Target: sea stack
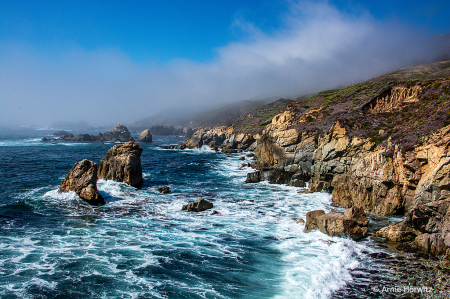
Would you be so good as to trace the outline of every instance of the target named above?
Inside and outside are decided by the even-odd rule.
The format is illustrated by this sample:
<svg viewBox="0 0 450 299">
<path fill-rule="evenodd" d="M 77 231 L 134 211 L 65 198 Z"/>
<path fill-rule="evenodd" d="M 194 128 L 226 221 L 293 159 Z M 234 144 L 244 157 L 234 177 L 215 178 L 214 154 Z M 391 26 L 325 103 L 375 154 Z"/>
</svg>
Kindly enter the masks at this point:
<svg viewBox="0 0 450 299">
<path fill-rule="evenodd" d="M 76 162 L 72 169 L 65 177 L 60 186 L 60 191 L 63 192 L 74 191 L 79 197 L 87 202 L 92 205 L 96 206 L 106 204 L 103 198 L 98 192 L 96 182 L 97 184 L 97 164 L 89 160 L 85 159 L 84 160 Z"/>
<path fill-rule="evenodd" d="M 141 142 L 148 143 L 152 142 L 152 134 L 151 134 L 149 129 L 145 129 L 147 130 L 142 131 L 139 136 L 138 141 Z"/>
<path fill-rule="evenodd" d="M 98 178 L 123 182 L 135 187 L 140 187 L 143 182 L 141 161 L 140 157 L 143 149 L 134 141 L 130 141 L 123 144 L 119 144 L 114 146 L 108 150 L 104 158 L 100 162 L 98 170 Z"/>
<path fill-rule="evenodd" d="M 108 131 L 101 135 L 98 136 L 100 136 L 100 140 L 98 141 L 116 141 L 123 142 L 134 141 L 134 140 L 131 136 L 129 131 L 127 127 L 121 124 L 117 124 L 113 130 Z"/>
</svg>

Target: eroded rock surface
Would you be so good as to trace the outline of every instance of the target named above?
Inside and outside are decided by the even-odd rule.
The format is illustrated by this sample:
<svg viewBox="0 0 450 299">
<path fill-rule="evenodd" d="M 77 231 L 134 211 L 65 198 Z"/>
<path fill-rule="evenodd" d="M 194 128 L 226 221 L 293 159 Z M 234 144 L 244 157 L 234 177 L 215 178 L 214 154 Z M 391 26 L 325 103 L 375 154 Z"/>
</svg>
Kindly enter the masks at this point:
<svg viewBox="0 0 450 299">
<path fill-rule="evenodd" d="M 368 231 L 367 226 L 369 220 L 365 215 L 361 207 L 356 207 L 346 210 L 344 214 L 336 212 L 330 212 L 325 214 L 323 210 L 319 210 L 308 212 L 306 216 L 306 222 L 304 232 L 309 232 L 316 229 L 331 236 L 350 236 L 355 239 L 359 239 L 365 237 Z"/>
<path fill-rule="evenodd" d="M 199 130 L 186 143 L 190 148 L 213 144 L 227 150 L 239 149 L 254 150 L 257 171 L 246 176 L 248 184 L 266 180 L 275 183 L 303 186 L 308 183 L 311 192 L 332 192 L 334 205 L 348 208 L 361 207 L 365 212 L 383 216 L 394 215 L 406 215 L 405 221 L 380 231 L 381 235 L 393 240 L 412 242 L 424 251 L 434 254 L 450 253 L 449 218 L 450 182 L 449 172 L 450 168 L 450 79 L 444 79 L 406 82 L 390 81 L 376 81 L 363 83 L 339 90 L 327 91 L 316 95 L 306 102 L 293 102 L 257 130 L 246 129 L 257 125 L 252 119 L 256 114 L 249 114 L 248 118 L 240 120 L 241 128 L 234 126 Z M 342 216 L 332 215 L 329 223 L 346 220 Z"/>
<path fill-rule="evenodd" d="M 108 150 L 104 158 L 100 162 L 98 170 L 98 178 L 102 178 L 108 180 L 113 180 L 126 183 L 135 187 L 140 187 L 143 182 L 141 161 L 140 157 L 143 149 L 134 141 L 130 141 L 123 144 L 119 144 L 114 146 Z"/>
<path fill-rule="evenodd" d="M 138 139 L 139 142 L 143 142 L 148 143 L 152 142 L 152 134 L 151 134 L 149 129 L 142 131 L 139 136 Z"/>
<path fill-rule="evenodd" d="M 74 191 L 81 198 L 90 204 L 96 206 L 106 204 L 103 198 L 98 192 L 96 182 L 97 184 L 97 164 L 89 160 L 85 159 L 84 160 L 76 162 L 72 169 L 70 171 L 65 177 L 65 179 L 61 182 L 60 189 L 61 192 Z"/>
</svg>

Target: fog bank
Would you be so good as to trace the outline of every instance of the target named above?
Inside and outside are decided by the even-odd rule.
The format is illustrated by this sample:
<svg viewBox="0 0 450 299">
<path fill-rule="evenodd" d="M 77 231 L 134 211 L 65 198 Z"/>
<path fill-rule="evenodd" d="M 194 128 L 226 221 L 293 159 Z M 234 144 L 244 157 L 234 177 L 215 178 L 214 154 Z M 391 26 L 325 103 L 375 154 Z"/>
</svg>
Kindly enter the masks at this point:
<svg viewBox="0 0 450 299">
<path fill-rule="evenodd" d="M 427 33 L 408 28 L 394 22 L 378 22 L 368 14 L 360 16 L 348 15 L 325 3 L 317 4 L 294 3 L 286 14 L 284 27 L 274 33 L 268 34 L 242 20 L 234 24 L 245 30 L 251 29 L 244 40 L 215 49 L 217 56 L 213 61 L 206 63 L 176 59 L 165 65 L 142 65 L 133 61 L 119 49 L 109 48 L 88 51 L 77 46 L 65 47 L 56 56 L 40 51 L 25 43 L 13 42 L 0 44 L 0 125 L 31 125 L 46 126 L 55 121 L 84 121 L 93 126 L 115 123 L 130 123 L 172 107 L 214 105 L 249 99 L 267 98 L 275 96 L 292 97 L 359 82 L 399 68 L 432 61 L 442 54 L 440 50 L 429 46 Z"/>
</svg>

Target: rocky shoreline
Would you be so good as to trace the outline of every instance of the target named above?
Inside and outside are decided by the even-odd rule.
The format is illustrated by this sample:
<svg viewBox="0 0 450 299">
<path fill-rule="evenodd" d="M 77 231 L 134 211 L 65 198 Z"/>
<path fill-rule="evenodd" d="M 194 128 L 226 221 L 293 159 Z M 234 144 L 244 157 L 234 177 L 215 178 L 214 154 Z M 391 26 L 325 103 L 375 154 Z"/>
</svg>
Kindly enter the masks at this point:
<svg viewBox="0 0 450 299">
<path fill-rule="evenodd" d="M 438 290 L 449 295 L 448 275 L 450 266 L 450 124 L 450 78 L 423 81 L 370 83 L 366 86 L 354 86 L 341 90 L 319 94 L 306 102 L 293 102 L 273 118 L 271 123 L 258 130 L 246 131 L 241 127 L 219 127 L 208 130 L 199 130 L 184 142 L 187 148 L 197 148 L 205 145 L 227 151 L 254 151 L 257 171 L 248 174 L 247 184 L 266 180 L 272 183 L 303 187 L 308 183 L 310 192 L 324 191 L 333 194 L 333 205 L 345 208 L 360 207 L 367 213 L 381 216 L 404 215 L 405 219 L 371 233 L 381 245 L 386 242 L 398 252 L 395 258 L 386 258 L 386 266 L 393 278 L 386 285 L 407 283 L 410 278 L 419 286 L 432 286 L 436 296 Z M 382 298 L 398 297 L 400 294 L 384 292 L 373 295 Z M 369 297 L 374 294 L 369 292 L 362 295 Z M 409 293 L 413 298 L 419 294 Z"/>
</svg>

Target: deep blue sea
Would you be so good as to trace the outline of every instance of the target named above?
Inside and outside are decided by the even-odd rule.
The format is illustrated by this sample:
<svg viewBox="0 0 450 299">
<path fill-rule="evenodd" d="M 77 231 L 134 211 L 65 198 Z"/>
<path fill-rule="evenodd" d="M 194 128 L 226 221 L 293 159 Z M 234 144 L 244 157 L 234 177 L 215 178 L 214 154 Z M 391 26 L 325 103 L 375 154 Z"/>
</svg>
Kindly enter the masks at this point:
<svg viewBox="0 0 450 299">
<path fill-rule="evenodd" d="M 368 259 L 368 254 L 373 251 L 369 241 L 355 242 L 349 239 L 330 237 L 319 232 L 303 233 L 304 224 L 297 224 L 293 218 L 304 218 L 308 211 L 319 209 L 330 210 L 331 195 L 324 193 L 298 194 L 299 188 L 264 183 L 244 184 L 249 168 L 240 169 L 241 164 L 252 160 L 237 160 L 246 153 L 224 155 L 205 149 L 183 150 L 164 150 L 157 146 L 182 143 L 185 138 L 174 136 L 153 136 L 153 144 L 139 144 L 144 149 L 141 158 L 145 182 L 140 190 L 122 183 L 100 180 L 97 187 L 108 204 L 101 207 L 92 207 L 79 199 L 75 193 L 58 193 L 59 185 L 76 161 L 86 158 L 98 163 L 113 143 L 42 142 L 41 137 L 48 137 L 55 130 L 15 129 L 0 129 L 0 298 L 327 298 L 353 280 L 352 272 Z M 212 202 L 219 214 L 211 215 L 212 209 L 198 213 L 182 211 L 181 205 L 196 201 L 200 197 Z M 169 186 L 173 193 L 162 196 L 157 190 L 160 186 Z"/>
</svg>

